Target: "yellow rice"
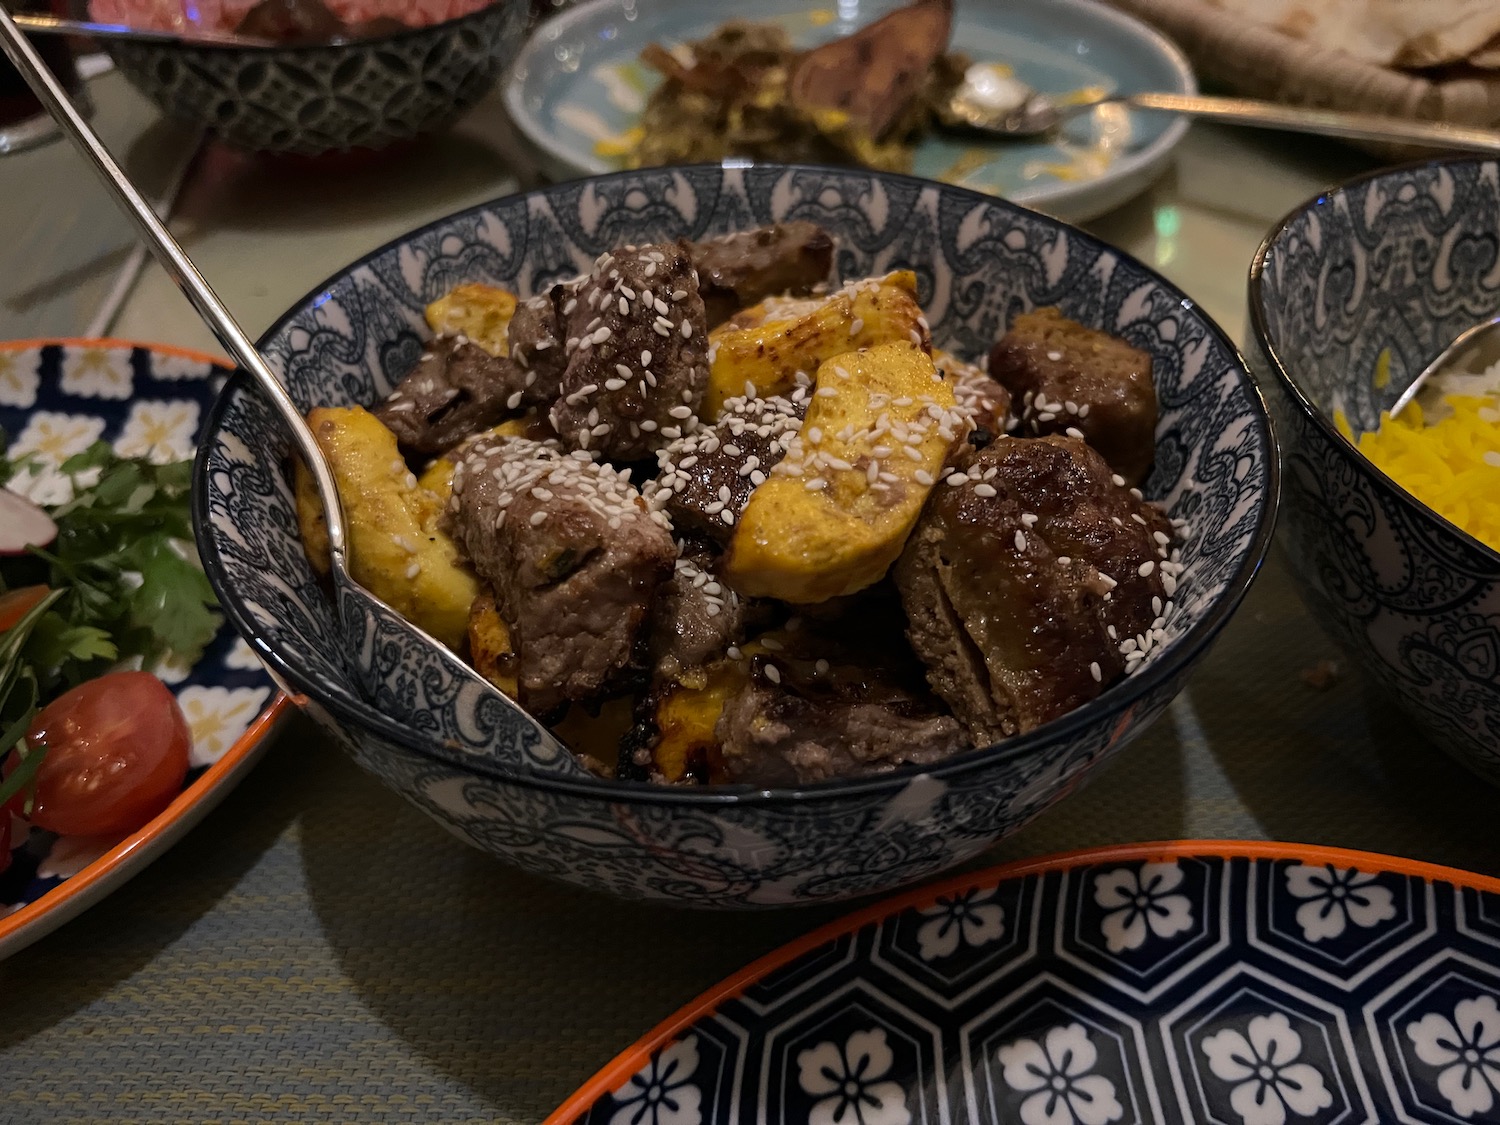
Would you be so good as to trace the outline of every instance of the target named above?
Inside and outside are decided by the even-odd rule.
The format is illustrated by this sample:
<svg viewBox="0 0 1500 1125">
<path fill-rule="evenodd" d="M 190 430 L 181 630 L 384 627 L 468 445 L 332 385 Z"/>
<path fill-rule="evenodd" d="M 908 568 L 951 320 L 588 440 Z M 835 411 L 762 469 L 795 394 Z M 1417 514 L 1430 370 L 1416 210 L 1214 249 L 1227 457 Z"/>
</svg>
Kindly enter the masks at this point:
<svg viewBox="0 0 1500 1125">
<path fill-rule="evenodd" d="M 1360 435 L 1357 444 L 1361 453 L 1426 506 L 1493 548 L 1500 550 L 1500 397 L 1449 394 L 1442 400 L 1451 411 L 1429 423 L 1417 401 L 1412 403 L 1395 419 L 1383 412 L 1379 429 Z M 1342 432 L 1353 440 L 1347 421 L 1340 413 L 1336 420 Z"/>
</svg>

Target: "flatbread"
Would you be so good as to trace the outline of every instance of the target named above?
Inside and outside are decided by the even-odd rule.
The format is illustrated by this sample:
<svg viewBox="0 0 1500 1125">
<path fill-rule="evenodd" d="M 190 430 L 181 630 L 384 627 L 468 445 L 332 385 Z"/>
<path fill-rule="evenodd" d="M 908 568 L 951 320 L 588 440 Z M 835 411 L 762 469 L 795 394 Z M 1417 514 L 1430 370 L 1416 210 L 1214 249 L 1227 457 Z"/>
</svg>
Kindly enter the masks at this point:
<svg viewBox="0 0 1500 1125">
<path fill-rule="evenodd" d="M 1500 0 L 1206 0 L 1211 6 L 1320 47 L 1340 51 L 1376 65 L 1415 69 L 1465 62 L 1475 65 L 1500 66 Z"/>
</svg>

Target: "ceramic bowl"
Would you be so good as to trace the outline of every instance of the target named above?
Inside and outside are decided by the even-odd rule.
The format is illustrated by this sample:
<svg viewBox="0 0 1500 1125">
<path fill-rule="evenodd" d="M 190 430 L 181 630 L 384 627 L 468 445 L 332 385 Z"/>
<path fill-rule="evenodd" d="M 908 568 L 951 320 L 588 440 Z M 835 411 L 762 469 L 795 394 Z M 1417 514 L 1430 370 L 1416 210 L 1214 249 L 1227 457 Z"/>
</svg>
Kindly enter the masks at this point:
<svg viewBox="0 0 1500 1125">
<path fill-rule="evenodd" d="M 839 274 L 852 279 L 903 265 L 914 269 L 936 342 L 961 355 L 980 355 L 1020 312 L 1049 304 L 1151 351 L 1163 409 L 1149 494 L 1190 525 L 1184 572 L 1165 647 L 1145 667 L 1088 705 L 1022 738 L 962 754 L 933 767 L 783 790 L 669 788 L 599 779 L 527 775 L 498 768 L 469 740 L 473 716 L 443 705 L 452 688 L 422 652 L 404 651 L 412 687 L 433 700 L 434 729 L 418 731 L 394 722 L 362 700 L 346 664 L 331 606 L 304 558 L 285 470 L 287 440 L 268 406 L 240 379 L 218 402 L 197 467 L 196 522 L 206 568 L 232 620 L 311 715 L 357 760 L 457 835 L 525 869 L 614 894 L 709 906 L 785 904 L 868 894 L 931 875 L 980 851 L 1061 798 L 1158 715 L 1240 601 L 1269 543 L 1277 485 L 1276 463 L 1265 407 L 1233 345 L 1190 299 L 1142 265 L 1063 223 L 977 193 L 896 175 L 817 168 L 700 166 L 608 175 L 499 200 L 452 216 L 388 245 L 335 276 L 295 307 L 261 341 L 264 353 L 300 405 L 368 403 L 384 394 L 418 359 L 426 335 L 422 307 L 460 281 L 481 280 L 529 293 L 584 270 L 600 253 L 623 243 L 697 237 L 793 218 L 818 222 L 835 237 Z"/>
<path fill-rule="evenodd" d="M 473 106 L 484 96 L 520 45 L 529 16 L 528 0 L 497 0 L 492 4 L 450 20 L 389 35 L 337 43 L 243 48 L 167 42 L 107 40 L 105 46 L 126 78 L 170 116 L 213 132 L 229 144 L 243 150 L 306 155 L 354 149 L 376 149 L 440 128 Z"/>
<path fill-rule="evenodd" d="M 1324 625 L 1374 679 L 1441 745 L 1491 781 L 1500 781 L 1500 555 L 1425 507 L 1364 459 L 1334 424 L 1340 410 L 1356 435 L 1370 430 L 1417 373 L 1462 329 L 1500 311 L 1500 166 L 1491 161 L 1457 159 L 1396 168 L 1356 180 L 1299 206 L 1270 233 L 1253 262 L 1249 288 L 1252 357 L 1265 377 L 1284 456 L 1283 545 L 1302 594 Z"/>
</svg>

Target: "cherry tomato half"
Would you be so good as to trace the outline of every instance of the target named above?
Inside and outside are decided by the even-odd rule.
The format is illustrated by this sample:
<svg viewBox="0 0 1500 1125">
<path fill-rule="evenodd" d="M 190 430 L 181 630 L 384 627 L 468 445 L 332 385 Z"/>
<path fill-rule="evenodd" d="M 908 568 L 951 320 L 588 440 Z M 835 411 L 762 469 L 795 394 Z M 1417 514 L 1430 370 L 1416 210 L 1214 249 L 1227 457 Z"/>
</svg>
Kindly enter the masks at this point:
<svg viewBox="0 0 1500 1125">
<path fill-rule="evenodd" d="M 32 585 L 18 588 L 0 595 L 0 633 L 8 631 L 18 624 L 27 613 L 46 597 L 50 590 L 46 585 Z"/>
<path fill-rule="evenodd" d="M 142 827 L 167 806 L 180 791 L 189 763 L 191 736 L 185 718 L 172 693 L 150 672 L 115 672 L 80 685 L 54 700 L 39 713 L 25 737 L 32 748 L 46 743 L 48 751 L 38 771 L 31 821 L 38 826 L 63 835 L 126 834 Z"/>
</svg>

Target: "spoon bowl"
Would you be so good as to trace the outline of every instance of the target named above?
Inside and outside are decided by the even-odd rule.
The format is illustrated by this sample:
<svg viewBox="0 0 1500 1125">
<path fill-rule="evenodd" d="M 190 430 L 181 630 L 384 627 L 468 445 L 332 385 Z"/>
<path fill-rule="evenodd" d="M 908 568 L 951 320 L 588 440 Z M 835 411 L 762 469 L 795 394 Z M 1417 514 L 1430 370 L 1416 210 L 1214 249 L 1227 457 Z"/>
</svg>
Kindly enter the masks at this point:
<svg viewBox="0 0 1500 1125">
<path fill-rule="evenodd" d="M 349 662 L 367 697 L 385 714 L 468 749 L 493 753 L 514 768 L 569 773 L 584 772 L 578 760 L 540 723 L 452 652 L 365 589 L 351 575 L 347 528 L 331 466 L 297 404 L 189 258 L 82 117 L 6 11 L 0 7 L 0 45 L 55 120 L 92 165 L 123 211 L 133 220 L 146 244 L 242 370 L 252 377 L 292 437 L 295 450 L 311 472 L 325 517 L 332 579 Z M 528 737 L 509 740 L 492 739 L 501 714 L 521 718 Z M 426 664 L 427 675 L 414 674 L 410 668 Z M 427 660 L 413 660 L 413 649 Z"/>
<path fill-rule="evenodd" d="M 1170 93 L 1119 93 L 1076 103 L 1062 104 L 1013 77 L 1007 68 L 991 62 L 971 64 L 961 82 L 937 112 L 939 122 L 947 128 L 977 133 L 991 139 L 1027 140 L 1049 134 L 1071 119 L 1112 103 L 1132 109 L 1171 112 L 1229 124 L 1260 127 L 1364 141 L 1396 142 L 1440 148 L 1500 153 L 1500 132 L 1431 122 L 1417 122 L 1389 116 L 1317 109 L 1249 99 Z"/>
<path fill-rule="evenodd" d="M 1461 357 L 1471 352 L 1487 356 L 1486 366 L 1500 360 L 1500 319 L 1500 313 L 1492 318 L 1474 325 L 1461 332 L 1428 363 L 1393 404 L 1389 413 L 1393 419 L 1417 397 L 1427 382 Z"/>
</svg>

